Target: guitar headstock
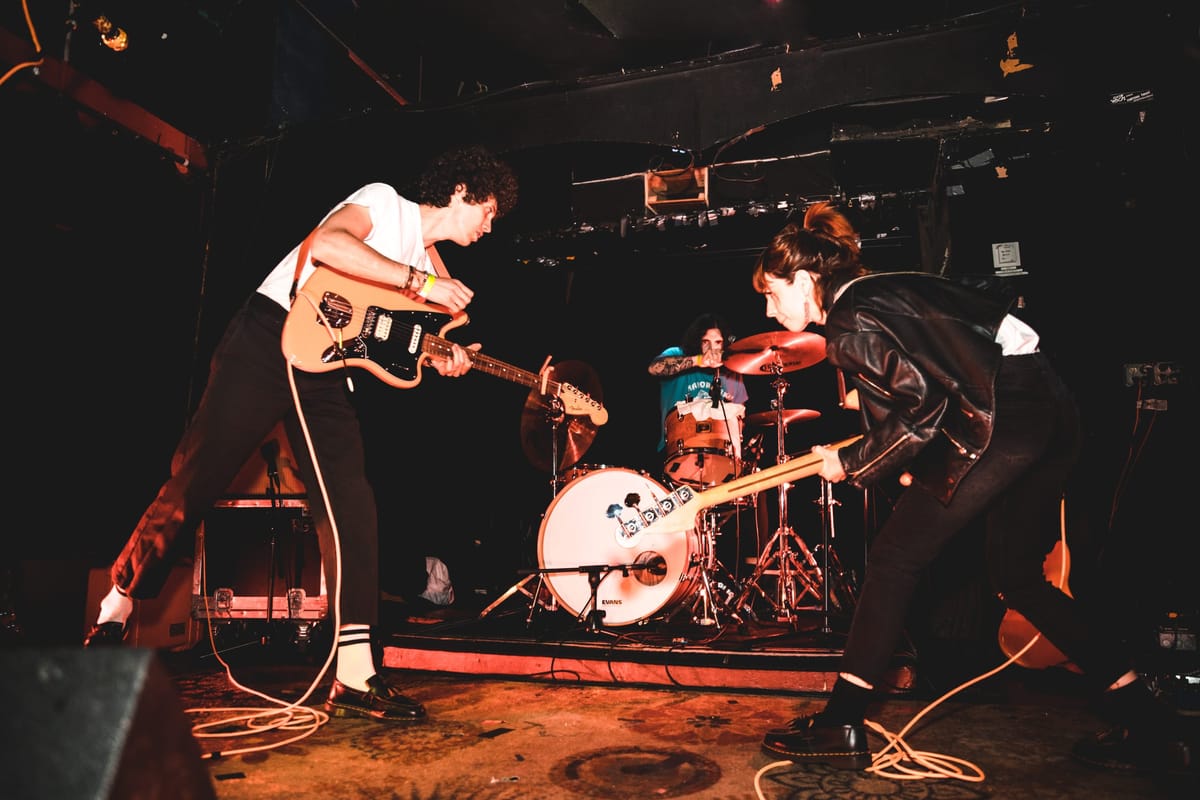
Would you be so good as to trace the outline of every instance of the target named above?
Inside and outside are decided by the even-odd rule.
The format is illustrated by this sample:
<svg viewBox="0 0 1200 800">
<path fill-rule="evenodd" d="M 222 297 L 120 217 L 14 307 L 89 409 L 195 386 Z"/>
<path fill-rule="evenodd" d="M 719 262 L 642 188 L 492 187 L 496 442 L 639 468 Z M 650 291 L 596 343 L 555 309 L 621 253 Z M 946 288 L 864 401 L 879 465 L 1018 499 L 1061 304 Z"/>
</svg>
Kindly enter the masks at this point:
<svg viewBox="0 0 1200 800">
<path fill-rule="evenodd" d="M 587 415 L 595 425 L 604 425 L 608 419 L 608 412 L 600 402 L 568 383 L 560 383 L 559 398 L 562 402 L 565 411 L 568 415 L 577 416 Z"/>
</svg>

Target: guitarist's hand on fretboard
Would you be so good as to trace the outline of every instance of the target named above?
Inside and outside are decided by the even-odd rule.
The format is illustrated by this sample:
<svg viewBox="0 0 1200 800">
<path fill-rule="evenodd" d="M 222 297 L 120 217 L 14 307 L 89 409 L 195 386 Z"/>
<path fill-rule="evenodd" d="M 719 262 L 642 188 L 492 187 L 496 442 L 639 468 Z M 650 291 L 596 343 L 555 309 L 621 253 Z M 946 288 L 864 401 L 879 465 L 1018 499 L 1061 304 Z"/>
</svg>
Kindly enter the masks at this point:
<svg viewBox="0 0 1200 800">
<path fill-rule="evenodd" d="M 450 343 L 448 355 L 444 357 L 431 355 L 428 356 L 429 364 L 441 375 L 447 377 L 460 377 L 468 372 L 472 366 L 472 361 L 468 351 L 477 352 L 481 350 L 481 343 L 473 343 L 465 348 L 455 343 Z"/>
</svg>

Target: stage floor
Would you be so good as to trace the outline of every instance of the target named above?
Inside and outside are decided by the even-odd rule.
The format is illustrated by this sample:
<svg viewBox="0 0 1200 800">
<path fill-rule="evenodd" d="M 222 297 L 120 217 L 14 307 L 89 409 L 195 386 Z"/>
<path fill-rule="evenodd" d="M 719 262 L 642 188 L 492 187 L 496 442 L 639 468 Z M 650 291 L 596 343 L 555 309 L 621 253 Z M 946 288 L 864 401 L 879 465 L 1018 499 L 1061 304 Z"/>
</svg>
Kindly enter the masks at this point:
<svg viewBox="0 0 1200 800">
<path fill-rule="evenodd" d="M 523 590 L 480 609 L 397 606 L 380 627 L 389 632 L 382 642 L 386 667 L 536 680 L 779 692 L 818 693 L 829 691 L 835 678 L 847 624 L 846 616 L 816 608 L 797 608 L 784 619 L 761 619 L 748 607 L 739 613 L 700 609 L 696 615 L 687 607 L 627 624 L 607 626 L 565 610 L 543 591 L 535 598 Z M 914 684 L 914 661 L 898 655 L 891 682 L 899 692 L 909 690 Z"/>
</svg>

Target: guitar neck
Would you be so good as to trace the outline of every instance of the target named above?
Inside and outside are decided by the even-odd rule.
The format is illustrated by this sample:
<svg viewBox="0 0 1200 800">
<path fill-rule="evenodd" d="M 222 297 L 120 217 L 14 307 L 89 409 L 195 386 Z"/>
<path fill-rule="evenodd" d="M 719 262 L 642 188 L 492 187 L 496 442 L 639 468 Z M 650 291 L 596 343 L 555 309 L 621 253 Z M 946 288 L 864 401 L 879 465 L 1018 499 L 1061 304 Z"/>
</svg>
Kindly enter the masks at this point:
<svg viewBox="0 0 1200 800">
<path fill-rule="evenodd" d="M 520 368 L 474 350 L 466 350 L 474 369 L 478 369 L 488 374 L 505 379 L 529 388 L 540 387 L 542 379 L 539 374 Z M 422 351 L 429 355 L 441 358 L 450 357 L 452 350 L 452 341 L 436 336 L 427 334 L 422 341 Z M 561 383 L 548 379 L 546 389 L 547 394 L 558 395 Z"/>
<path fill-rule="evenodd" d="M 810 452 L 790 460 L 710 488 L 697 494 L 697 500 L 701 502 L 703 508 L 730 502 L 745 496 L 767 490 L 788 482 L 816 475 L 820 469 L 822 461 L 820 456 Z M 855 436 L 828 446 L 834 449 L 839 449 L 858 440 L 861 436 Z"/>
<path fill-rule="evenodd" d="M 731 502 L 740 498 L 776 487 L 786 482 L 798 480 L 818 474 L 821 466 L 821 457 L 810 452 L 790 460 L 738 478 L 696 493 L 682 508 L 688 513 L 672 514 L 655 523 L 653 528 L 663 533 L 684 531 L 692 526 L 695 515 L 713 506 Z M 836 450 L 860 440 L 860 434 L 826 446 Z"/>
</svg>

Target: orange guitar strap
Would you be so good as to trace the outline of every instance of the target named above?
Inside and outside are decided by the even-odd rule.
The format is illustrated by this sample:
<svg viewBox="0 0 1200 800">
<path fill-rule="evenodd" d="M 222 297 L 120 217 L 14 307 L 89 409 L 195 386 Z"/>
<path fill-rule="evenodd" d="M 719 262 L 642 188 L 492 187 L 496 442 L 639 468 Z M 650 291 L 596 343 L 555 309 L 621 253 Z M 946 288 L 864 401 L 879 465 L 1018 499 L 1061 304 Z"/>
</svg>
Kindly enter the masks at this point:
<svg viewBox="0 0 1200 800">
<path fill-rule="evenodd" d="M 436 274 L 442 277 L 449 277 L 449 273 L 442 260 L 435 246 L 431 245 L 426 248 L 427 254 L 435 269 Z"/>
<path fill-rule="evenodd" d="M 289 291 L 289 304 L 294 304 L 295 297 L 298 289 L 301 274 L 304 266 L 307 262 L 313 236 L 315 235 L 316 229 L 314 229 L 305 239 L 301 244 L 298 255 L 296 267 L 293 282 Z"/>
</svg>

